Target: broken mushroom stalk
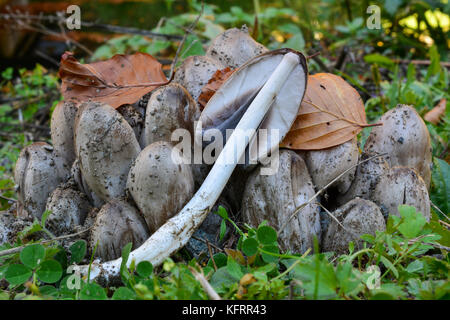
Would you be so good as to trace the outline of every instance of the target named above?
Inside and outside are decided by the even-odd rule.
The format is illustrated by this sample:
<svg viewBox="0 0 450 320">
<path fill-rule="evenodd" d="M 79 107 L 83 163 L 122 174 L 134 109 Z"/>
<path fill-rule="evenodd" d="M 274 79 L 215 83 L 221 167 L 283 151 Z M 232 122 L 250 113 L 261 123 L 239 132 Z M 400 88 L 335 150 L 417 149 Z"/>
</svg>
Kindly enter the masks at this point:
<svg viewBox="0 0 450 320">
<path fill-rule="evenodd" d="M 301 93 L 296 100 L 289 107 L 296 110 L 291 110 L 294 117 L 288 120 L 292 123 L 299 107 L 306 87 L 306 69 L 305 57 L 300 53 L 287 49 L 279 60 L 279 64 L 275 65 L 272 72 L 240 120 L 202 185 L 194 196 L 177 215 L 171 218 L 164 224 L 147 240 L 138 248 L 130 253 L 127 266 L 134 260 L 136 264 L 145 260 L 150 262 L 155 266 L 160 264 L 167 258 L 186 244 L 192 235 L 206 217 L 219 197 L 229 178 L 245 151 L 249 140 L 253 137 L 274 101 L 286 86 L 300 87 Z M 79 272 L 84 275 L 90 274 L 90 278 L 101 278 L 107 280 L 116 277 L 119 273 L 122 262 L 121 258 L 103 263 L 93 263 L 90 267 L 86 265 L 77 267 Z M 242 132 L 247 132 L 254 130 L 247 139 L 242 136 Z M 241 139 L 245 139 L 245 143 L 241 143 Z M 298 81 L 303 81 L 300 86 Z M 264 152 L 273 151 L 269 149 Z"/>
</svg>

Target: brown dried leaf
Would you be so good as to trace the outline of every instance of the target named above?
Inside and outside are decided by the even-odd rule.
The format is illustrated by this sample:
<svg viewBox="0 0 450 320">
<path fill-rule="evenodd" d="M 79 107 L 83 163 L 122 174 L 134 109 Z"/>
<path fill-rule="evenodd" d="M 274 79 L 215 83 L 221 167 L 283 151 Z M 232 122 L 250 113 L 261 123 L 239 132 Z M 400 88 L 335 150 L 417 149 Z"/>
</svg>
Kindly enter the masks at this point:
<svg viewBox="0 0 450 320">
<path fill-rule="evenodd" d="M 299 150 L 318 150 L 327 148 L 342 144 L 351 139 L 365 127 L 374 126 L 367 124 L 364 105 L 358 92 L 341 77 L 327 73 L 321 73 L 308 76 L 307 88 L 296 119 L 289 132 L 280 145 L 282 147 Z"/>
<path fill-rule="evenodd" d="M 132 55 L 116 55 L 110 59 L 89 64 L 82 64 L 76 60 L 71 52 L 65 52 L 62 57 L 59 71 L 59 75 L 62 80 L 61 92 L 65 100 L 73 100 L 77 102 L 81 102 L 89 100 L 106 103 L 115 108 L 125 104 L 131 104 L 137 101 L 142 96 L 160 86 L 168 83 L 167 79 L 163 73 L 161 64 L 149 54 L 139 52 Z"/>
<path fill-rule="evenodd" d="M 244 265 L 246 264 L 245 257 L 244 259 L 243 253 L 237 250 L 225 248 L 224 250 L 228 256 L 229 256 L 239 263 L 239 264 Z"/>
<path fill-rule="evenodd" d="M 214 94 L 221 86 L 231 75 L 235 71 L 228 67 L 224 68 L 224 69 L 216 71 L 206 85 L 202 89 L 201 93 L 198 99 L 198 103 L 201 111 L 203 110 L 209 100 Z"/>
<path fill-rule="evenodd" d="M 429 122 L 436 125 L 440 122 L 443 115 L 445 114 L 447 101 L 445 98 L 442 98 L 436 106 L 424 115 L 424 119 Z"/>
</svg>

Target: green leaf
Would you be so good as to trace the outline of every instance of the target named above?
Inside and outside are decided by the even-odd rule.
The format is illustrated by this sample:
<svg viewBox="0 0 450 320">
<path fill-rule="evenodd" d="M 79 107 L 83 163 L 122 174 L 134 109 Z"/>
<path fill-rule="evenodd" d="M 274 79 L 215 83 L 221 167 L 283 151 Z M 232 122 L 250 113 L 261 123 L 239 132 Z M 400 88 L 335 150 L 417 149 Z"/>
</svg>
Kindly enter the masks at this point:
<svg viewBox="0 0 450 320">
<path fill-rule="evenodd" d="M 13 68 L 11 67 L 9 67 L 5 69 L 1 74 L 2 78 L 4 78 L 6 80 L 11 80 L 13 76 Z"/>
<path fill-rule="evenodd" d="M 39 287 L 39 291 L 42 295 L 47 296 L 54 297 L 54 298 L 58 297 L 59 293 L 57 289 L 53 286 L 49 285 L 47 285 Z"/>
<path fill-rule="evenodd" d="M 112 297 L 113 300 L 134 300 L 136 299 L 136 295 L 133 291 L 126 287 L 118 287 L 120 288 L 116 289 Z"/>
<path fill-rule="evenodd" d="M 408 66 L 407 75 L 407 79 L 406 86 L 408 86 L 415 81 L 416 77 L 416 68 L 414 64 L 410 63 Z"/>
<path fill-rule="evenodd" d="M 450 247 L 450 232 L 439 223 L 440 222 L 434 221 L 430 221 L 430 223 L 428 225 L 431 229 L 432 232 L 441 236 L 441 239 L 437 241 L 439 243 L 444 246 Z"/>
<path fill-rule="evenodd" d="M 305 41 L 301 32 L 299 33 L 297 33 L 287 40 L 284 45 L 285 47 L 294 49 L 299 51 L 304 49 L 305 45 Z"/>
<path fill-rule="evenodd" d="M 381 255 L 379 256 L 382 263 L 390 270 L 391 270 L 395 277 L 398 278 L 399 276 L 398 270 L 395 267 L 390 260 L 385 257 Z"/>
<path fill-rule="evenodd" d="M 84 286 L 80 292 L 80 298 L 83 300 L 106 300 L 107 296 L 104 289 L 99 285 L 95 283 L 89 283 Z"/>
<path fill-rule="evenodd" d="M 247 239 L 243 241 L 242 248 L 242 250 L 246 256 L 252 256 L 257 253 L 258 249 L 258 245 L 259 245 L 257 240 L 253 238 L 247 238 Z"/>
<path fill-rule="evenodd" d="M 32 269 L 34 269 L 44 257 L 45 255 L 45 249 L 42 245 L 38 244 L 33 244 L 25 247 L 20 253 L 20 259 L 23 264 Z"/>
<path fill-rule="evenodd" d="M 316 255 L 295 266 L 292 273 L 293 277 L 303 282 L 302 288 L 305 290 L 306 297 L 312 299 L 330 299 L 335 298 L 338 281 L 333 267 L 322 255 L 318 256 Z"/>
<path fill-rule="evenodd" d="M 341 263 L 337 265 L 336 270 L 336 278 L 338 282 L 340 290 L 347 295 L 357 295 L 361 291 L 363 287 L 359 278 L 352 266 L 348 261 L 347 263 Z"/>
<path fill-rule="evenodd" d="M 417 273 L 422 271 L 423 269 L 423 262 L 420 260 L 415 260 L 409 264 L 406 269 L 407 272 L 413 273 Z"/>
<path fill-rule="evenodd" d="M 212 260 L 213 258 L 215 263 L 217 267 L 218 268 L 222 268 L 220 267 L 226 266 L 227 262 L 227 255 L 221 252 L 214 254 L 212 259 L 209 260 L 208 265 L 209 267 L 213 268 L 213 265 Z"/>
<path fill-rule="evenodd" d="M 403 291 L 401 286 L 396 284 L 397 283 L 386 283 L 380 285 L 382 286 L 378 289 L 371 290 L 372 297 L 369 299 L 374 300 L 392 300 L 401 298 L 405 297 L 405 293 Z"/>
<path fill-rule="evenodd" d="M 60 264 L 60 263 L 55 260 L 46 260 L 39 264 L 39 268 L 37 269 L 36 274 L 41 281 L 43 282 L 50 283 L 54 283 L 58 281 L 61 277 L 62 275 L 62 268 Z"/>
<path fill-rule="evenodd" d="M 426 220 L 422 214 L 416 212 L 416 208 L 412 206 L 404 205 L 400 205 L 398 208 L 400 214 L 402 218 L 402 222 L 399 226 L 398 229 L 402 234 L 406 238 L 410 239 L 414 238 L 419 235 L 426 223 Z"/>
<path fill-rule="evenodd" d="M 240 279 L 230 274 L 226 266 L 220 268 L 213 274 L 211 278 L 210 283 L 216 291 L 221 292 L 226 292 L 226 290 L 221 290 L 224 288 L 229 287 L 233 285 L 238 283 Z"/>
<path fill-rule="evenodd" d="M 41 225 L 44 229 L 45 228 L 45 224 L 48 217 L 52 212 L 50 210 L 46 210 L 46 212 L 45 210 L 41 218 Z"/>
<path fill-rule="evenodd" d="M 152 274 L 153 270 L 153 265 L 148 261 L 141 261 L 137 266 L 136 270 L 137 272 L 140 276 L 145 278 L 150 276 Z"/>
<path fill-rule="evenodd" d="M 87 248 L 86 241 L 84 240 L 78 240 L 70 246 L 69 250 L 71 253 L 70 264 L 74 263 L 78 263 L 83 259 L 86 254 Z"/>
<path fill-rule="evenodd" d="M 226 231 L 226 220 L 224 219 L 222 219 L 220 227 L 220 232 L 219 241 L 222 241 L 225 235 Z"/>
<path fill-rule="evenodd" d="M 276 232 L 272 227 L 268 226 L 260 226 L 257 230 L 257 238 L 259 242 L 265 245 L 268 244 L 273 244 L 277 242 L 277 236 Z"/>
<path fill-rule="evenodd" d="M 226 210 L 223 206 L 219 206 L 218 211 L 215 213 L 217 214 L 224 219 L 228 219 L 228 214 Z"/>
<path fill-rule="evenodd" d="M 441 69 L 440 62 L 440 56 L 437 48 L 436 45 L 431 45 L 429 53 L 431 62 L 428 68 L 427 73 L 424 81 L 428 81 L 430 77 L 435 75 L 439 73 Z"/>
<path fill-rule="evenodd" d="M 122 279 L 125 283 L 128 282 L 129 276 L 130 276 L 129 272 L 127 268 L 127 263 L 132 246 L 132 243 L 130 242 L 122 248 L 122 259 L 120 269 L 120 274 Z"/>
<path fill-rule="evenodd" d="M 18 233 L 17 237 L 22 240 L 27 237 L 35 233 L 43 230 L 42 226 L 40 224 L 37 220 L 35 220 L 32 225 L 26 227 L 21 231 Z"/>
<path fill-rule="evenodd" d="M 277 245 L 269 244 L 271 245 L 267 245 L 263 246 L 262 250 L 263 250 L 270 253 L 260 252 L 262 253 L 261 254 L 261 258 L 265 261 L 263 262 L 270 263 L 277 262 L 279 258 L 278 256 L 269 254 L 269 253 L 280 254 L 279 253 L 279 249 Z"/>
<path fill-rule="evenodd" d="M 13 286 L 22 284 L 26 282 L 32 275 L 32 270 L 31 270 L 27 267 L 21 264 L 11 264 L 7 269 L 5 273 L 5 279 Z"/>
<path fill-rule="evenodd" d="M 442 212 L 446 213 L 450 212 L 450 165 L 445 161 L 435 157 L 433 161 L 434 165 L 432 173 L 432 186 L 430 195 L 432 202 L 440 208 Z"/>
<path fill-rule="evenodd" d="M 53 259 L 54 259 L 60 263 L 63 269 L 66 269 L 68 264 L 67 254 L 65 250 L 63 248 L 59 248 L 60 250 L 54 255 Z"/>
<path fill-rule="evenodd" d="M 374 53 L 376 54 L 369 54 L 364 56 L 364 61 L 370 64 L 376 63 L 382 66 L 389 67 L 393 67 L 391 66 L 395 65 L 395 62 L 389 58 L 385 56 L 378 54 Z"/>
<path fill-rule="evenodd" d="M 400 0 L 385 0 L 384 3 L 384 8 L 391 16 L 395 16 L 395 13 L 396 15 L 398 9 L 402 3 L 404 1 Z"/>
<path fill-rule="evenodd" d="M 200 40 L 197 36 L 192 35 L 188 35 L 186 38 L 185 44 L 183 49 L 182 50 L 181 58 L 186 58 L 190 56 L 197 55 L 205 55 L 205 51 Z"/>
<path fill-rule="evenodd" d="M 9 300 L 9 295 L 8 293 L 1 290 L 0 291 L 0 301 L 3 300 Z"/>
<path fill-rule="evenodd" d="M 227 264 L 227 272 L 235 278 L 239 279 L 244 275 L 239 264 L 233 259 L 230 257 L 228 257 Z"/>
</svg>

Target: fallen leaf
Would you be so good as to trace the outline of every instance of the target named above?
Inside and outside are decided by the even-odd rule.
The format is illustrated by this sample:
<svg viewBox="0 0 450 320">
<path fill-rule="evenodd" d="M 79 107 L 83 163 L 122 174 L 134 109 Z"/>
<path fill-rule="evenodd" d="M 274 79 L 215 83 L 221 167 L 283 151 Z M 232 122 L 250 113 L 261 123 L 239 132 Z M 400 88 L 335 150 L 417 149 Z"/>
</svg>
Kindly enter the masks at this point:
<svg viewBox="0 0 450 320">
<path fill-rule="evenodd" d="M 232 258 L 240 264 L 243 265 L 245 265 L 245 259 L 243 255 L 240 251 L 226 248 L 225 250 L 226 254 Z"/>
<path fill-rule="evenodd" d="M 163 72 L 161 64 L 153 57 L 148 54 L 139 52 L 132 55 L 115 55 L 110 59 L 89 64 L 83 64 L 77 61 L 71 52 L 65 52 L 62 57 L 59 71 L 59 75 L 62 80 L 61 92 L 65 100 L 74 100 L 78 102 L 88 101 L 89 100 L 106 103 L 115 108 L 125 104 L 131 104 L 137 101 L 145 94 L 160 86 L 169 83 Z"/>
<path fill-rule="evenodd" d="M 443 115 L 445 114 L 447 101 L 445 98 L 442 98 L 436 106 L 424 115 L 424 119 L 429 122 L 436 125 L 440 122 Z"/>
<path fill-rule="evenodd" d="M 381 124 L 367 124 L 364 105 L 359 93 L 341 77 L 327 73 L 321 73 L 308 76 L 307 88 L 296 118 L 290 130 L 279 146 L 297 150 L 319 150 L 339 145 L 348 141 L 360 132 L 363 128 Z"/>
<path fill-rule="evenodd" d="M 213 95 L 229 77 L 235 71 L 228 67 L 224 68 L 224 69 L 216 71 L 206 85 L 202 88 L 201 93 L 198 99 L 198 103 L 201 111 L 203 110 L 209 100 Z"/>
</svg>

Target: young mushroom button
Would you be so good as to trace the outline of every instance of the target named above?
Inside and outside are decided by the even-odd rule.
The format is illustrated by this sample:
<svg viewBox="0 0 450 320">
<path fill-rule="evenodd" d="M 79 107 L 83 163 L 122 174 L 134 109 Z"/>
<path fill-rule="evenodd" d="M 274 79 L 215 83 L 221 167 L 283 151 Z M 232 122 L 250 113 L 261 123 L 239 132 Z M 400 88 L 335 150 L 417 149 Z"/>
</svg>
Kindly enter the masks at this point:
<svg viewBox="0 0 450 320">
<path fill-rule="evenodd" d="M 101 103 L 89 102 L 80 106 L 75 121 L 75 150 L 79 161 L 79 165 L 82 175 L 90 189 L 101 199 L 106 202 L 111 199 L 119 197 L 124 195 L 128 173 L 132 163 L 141 150 L 133 130 L 120 113 L 108 105 Z"/>
</svg>

